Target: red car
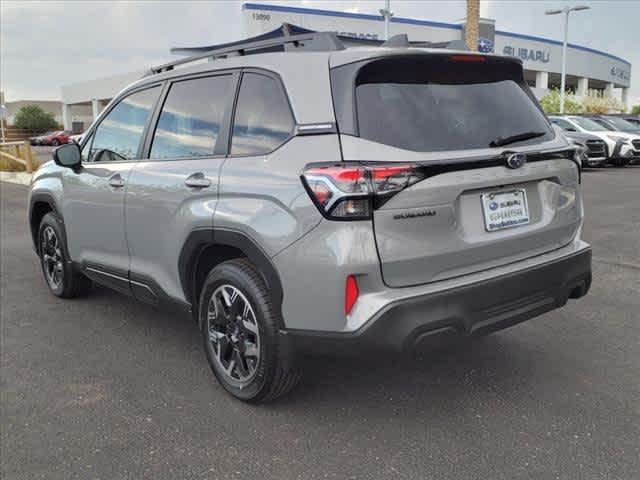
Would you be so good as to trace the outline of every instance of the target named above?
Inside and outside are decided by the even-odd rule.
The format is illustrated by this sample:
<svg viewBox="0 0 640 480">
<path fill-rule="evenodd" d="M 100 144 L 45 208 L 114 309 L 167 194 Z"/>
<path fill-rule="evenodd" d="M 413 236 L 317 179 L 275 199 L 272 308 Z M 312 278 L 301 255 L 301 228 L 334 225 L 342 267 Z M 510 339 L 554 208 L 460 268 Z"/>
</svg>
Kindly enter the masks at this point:
<svg viewBox="0 0 640 480">
<path fill-rule="evenodd" d="M 70 143 L 71 139 L 70 138 L 71 132 L 67 131 L 51 131 L 53 132 L 48 132 L 40 136 L 34 137 L 30 139 L 32 145 L 46 145 L 57 146 L 63 144 Z"/>
</svg>

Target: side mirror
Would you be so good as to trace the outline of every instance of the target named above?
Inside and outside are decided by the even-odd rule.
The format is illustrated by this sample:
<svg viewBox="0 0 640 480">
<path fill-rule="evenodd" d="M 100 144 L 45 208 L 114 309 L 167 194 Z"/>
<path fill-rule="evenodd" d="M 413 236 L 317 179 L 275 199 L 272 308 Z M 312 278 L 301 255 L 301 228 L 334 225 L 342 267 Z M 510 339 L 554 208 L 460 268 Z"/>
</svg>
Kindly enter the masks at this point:
<svg viewBox="0 0 640 480">
<path fill-rule="evenodd" d="M 53 151 L 53 160 L 58 165 L 69 168 L 76 168 L 80 166 L 82 158 L 80 149 L 78 145 L 74 143 L 64 144 Z"/>
</svg>

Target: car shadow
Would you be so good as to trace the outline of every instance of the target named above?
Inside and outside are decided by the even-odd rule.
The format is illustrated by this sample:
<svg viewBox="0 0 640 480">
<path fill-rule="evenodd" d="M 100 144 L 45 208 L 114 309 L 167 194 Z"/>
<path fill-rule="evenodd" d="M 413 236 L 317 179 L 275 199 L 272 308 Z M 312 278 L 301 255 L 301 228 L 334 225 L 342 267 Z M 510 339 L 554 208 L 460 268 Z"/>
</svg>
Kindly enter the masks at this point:
<svg viewBox="0 0 640 480">
<path fill-rule="evenodd" d="M 401 405 L 410 410 L 421 410 L 427 400 L 432 407 L 446 411 L 456 399 L 468 399 L 470 394 L 482 398 L 485 394 L 498 391 L 505 395 L 516 395 L 520 392 L 530 390 L 535 377 L 544 376 L 545 369 L 553 369 L 553 363 L 559 361 L 551 345 L 547 351 L 539 352 L 519 335 L 510 334 L 508 330 L 480 338 L 461 341 L 448 346 L 423 353 L 418 357 L 407 355 L 364 352 L 351 354 L 323 355 L 300 355 L 297 360 L 303 374 L 301 384 L 287 395 L 273 402 L 257 406 L 257 408 L 276 411 L 297 412 L 317 415 L 313 408 L 321 409 L 352 406 L 354 401 L 361 406 L 375 409 Z M 128 312 L 125 324 L 114 315 L 112 328 L 126 329 L 128 335 L 147 335 L 135 342 L 156 342 L 159 348 L 185 352 L 186 368 L 205 369 L 195 376 L 209 378 L 211 382 L 210 394 L 227 396 L 210 372 L 202 347 L 200 333 L 191 318 L 183 313 L 149 306 L 99 286 L 86 301 L 105 303 L 119 311 Z"/>
</svg>

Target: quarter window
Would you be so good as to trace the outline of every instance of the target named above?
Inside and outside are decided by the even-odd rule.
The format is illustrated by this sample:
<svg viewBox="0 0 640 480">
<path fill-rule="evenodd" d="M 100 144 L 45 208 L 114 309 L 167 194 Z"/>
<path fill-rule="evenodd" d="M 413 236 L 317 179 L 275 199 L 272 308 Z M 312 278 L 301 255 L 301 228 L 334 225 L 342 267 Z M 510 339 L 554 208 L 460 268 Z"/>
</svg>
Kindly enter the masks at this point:
<svg viewBox="0 0 640 480">
<path fill-rule="evenodd" d="M 214 152 L 232 83 L 232 75 L 217 76 L 187 80 L 174 83 L 171 87 L 161 112 L 155 132 L 150 155 L 151 159 L 165 159 L 187 157 L 212 156 Z"/>
<path fill-rule="evenodd" d="M 115 161 L 130 160 L 136 157 L 145 126 L 151 111 L 158 97 L 160 90 L 159 86 L 134 93 L 121 100 L 107 115 L 96 129 L 90 151 L 90 161 Z"/>
<path fill-rule="evenodd" d="M 244 73 L 242 80 L 233 127 L 231 150 L 231 155 L 257 155 L 269 153 L 284 143 L 292 134 L 294 122 L 286 97 L 278 81 L 270 77 L 254 73 Z"/>
</svg>

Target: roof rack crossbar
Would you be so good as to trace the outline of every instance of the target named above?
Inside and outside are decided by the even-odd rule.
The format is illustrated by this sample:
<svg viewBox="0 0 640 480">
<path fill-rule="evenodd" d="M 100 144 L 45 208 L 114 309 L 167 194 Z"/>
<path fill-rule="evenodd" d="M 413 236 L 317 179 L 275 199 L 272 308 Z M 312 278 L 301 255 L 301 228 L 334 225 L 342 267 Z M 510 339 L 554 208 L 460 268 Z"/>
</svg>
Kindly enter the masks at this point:
<svg viewBox="0 0 640 480">
<path fill-rule="evenodd" d="M 314 32 L 280 37 L 271 39 L 236 44 L 226 47 L 203 50 L 200 46 L 192 49 L 186 48 L 172 48 L 171 53 L 191 54 L 189 56 L 151 68 L 145 76 L 156 74 L 172 70 L 174 67 L 209 58 L 214 59 L 222 57 L 251 54 L 254 49 L 258 51 L 273 47 L 283 46 L 285 51 L 290 51 L 296 49 L 302 49 L 308 51 L 332 51 L 343 50 L 345 47 L 338 37 L 333 32 Z"/>
</svg>

